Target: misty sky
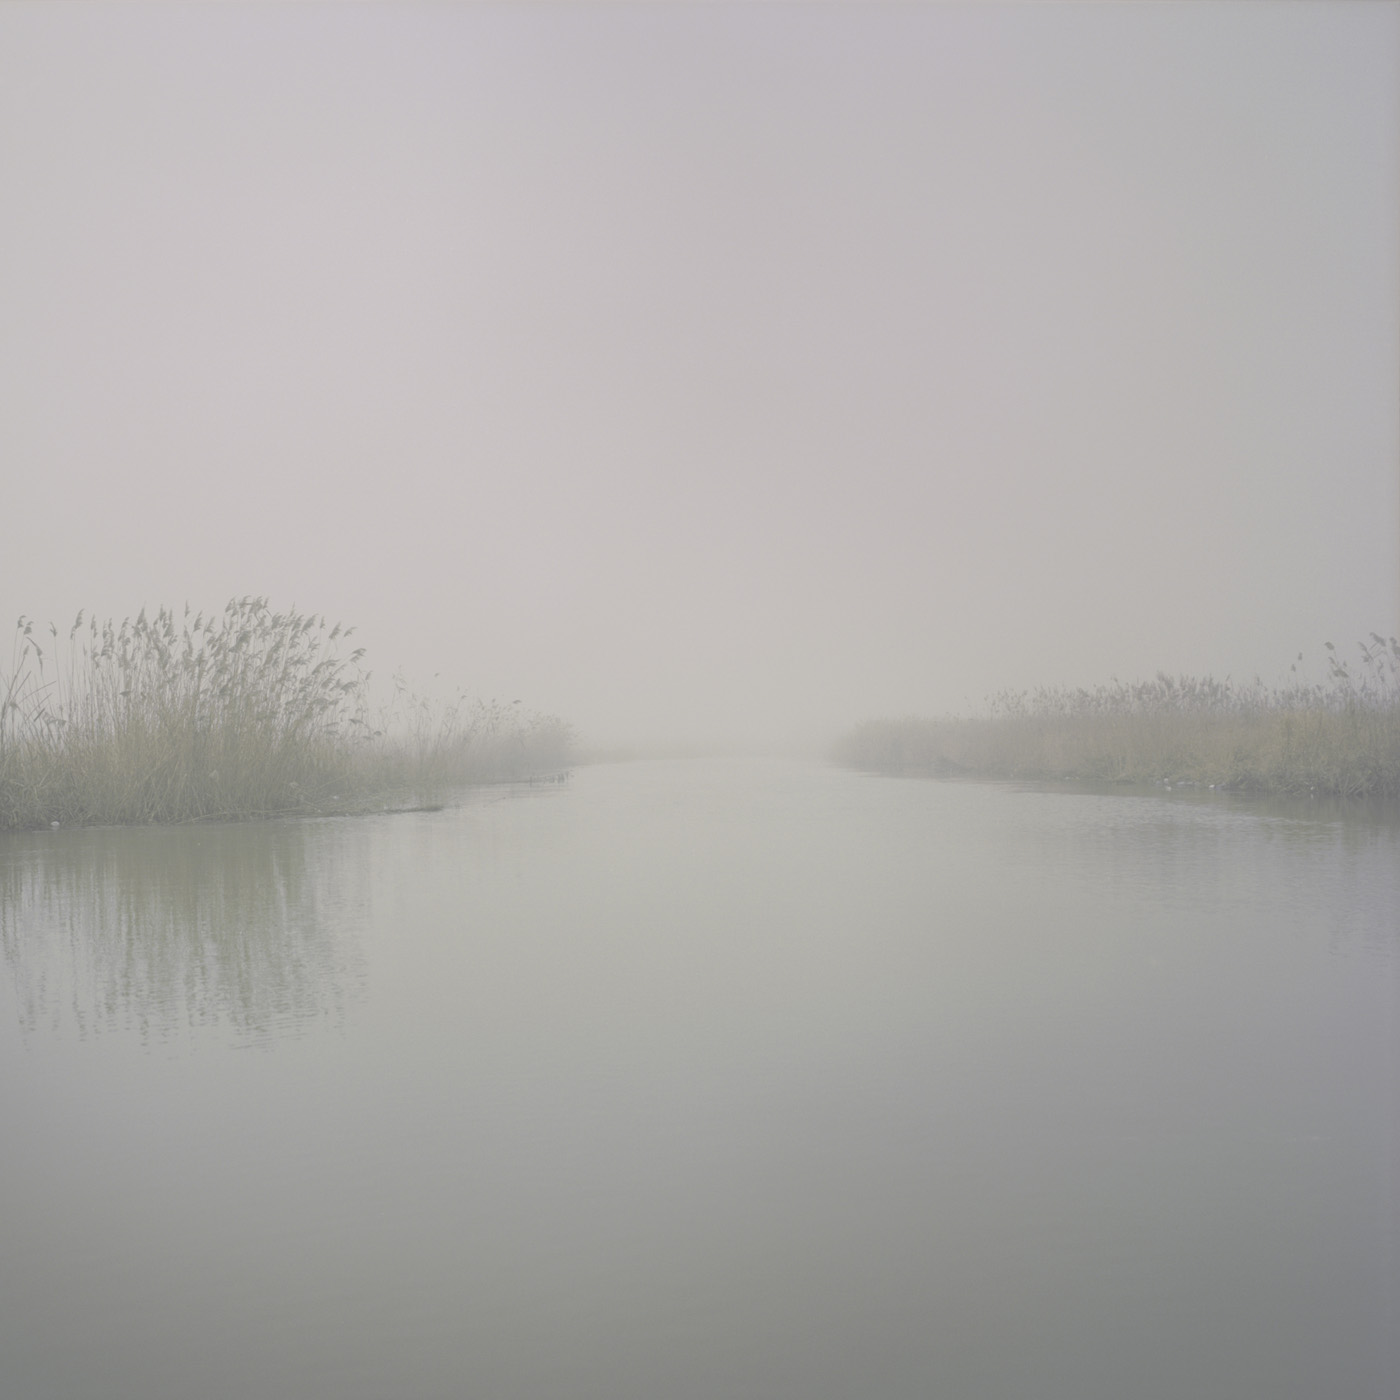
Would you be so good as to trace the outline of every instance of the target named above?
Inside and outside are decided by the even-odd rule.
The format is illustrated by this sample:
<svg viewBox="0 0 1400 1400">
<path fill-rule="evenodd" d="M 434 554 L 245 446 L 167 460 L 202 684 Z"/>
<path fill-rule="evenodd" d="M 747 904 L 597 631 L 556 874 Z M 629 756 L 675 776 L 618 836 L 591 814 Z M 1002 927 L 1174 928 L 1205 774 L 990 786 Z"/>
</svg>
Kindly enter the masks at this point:
<svg viewBox="0 0 1400 1400">
<path fill-rule="evenodd" d="M 0 626 L 22 612 L 66 626 L 80 607 L 117 617 L 163 603 L 209 608 L 246 592 L 355 624 L 375 666 L 564 714 L 594 743 L 734 740 L 819 742 L 864 716 L 966 709 L 996 689 L 1189 671 L 1279 680 L 1295 655 L 1400 626 L 1400 4 L 844 5 L 0 5 Z"/>
</svg>

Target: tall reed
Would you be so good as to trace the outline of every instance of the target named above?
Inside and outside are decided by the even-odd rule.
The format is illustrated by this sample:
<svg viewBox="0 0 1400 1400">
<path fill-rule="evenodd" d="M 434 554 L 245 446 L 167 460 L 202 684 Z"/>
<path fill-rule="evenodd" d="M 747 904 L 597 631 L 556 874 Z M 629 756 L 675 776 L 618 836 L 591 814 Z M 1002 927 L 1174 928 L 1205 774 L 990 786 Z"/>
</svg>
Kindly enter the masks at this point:
<svg viewBox="0 0 1400 1400">
<path fill-rule="evenodd" d="M 347 649 L 353 631 L 313 614 L 274 611 L 264 598 L 232 599 L 221 614 L 177 617 L 167 608 L 116 624 L 77 616 L 60 658 L 58 630 L 50 624 L 47 637 L 25 616 L 17 624 L 9 672 L 0 676 L 0 829 L 48 824 L 177 821 L 315 811 L 369 800 L 385 791 L 440 791 L 456 782 L 524 775 L 534 763 L 566 763 L 571 734 L 561 721 L 466 704 L 444 714 L 419 705 L 416 732 L 407 733 L 386 713 L 371 714 L 363 648 Z"/>
<path fill-rule="evenodd" d="M 410 688 L 402 676 L 395 676 L 393 700 L 377 712 L 369 745 L 360 752 L 361 765 L 374 787 L 409 790 L 421 798 L 430 798 L 451 787 L 559 773 L 574 759 L 574 731 L 564 720 L 527 710 L 518 699 L 508 703 L 478 699 L 460 691 L 440 702 Z"/>
<path fill-rule="evenodd" d="M 867 722 L 840 738 L 832 751 L 836 761 L 863 768 L 1022 779 L 1066 779 L 1134 783 L 1168 780 L 1242 790 L 1400 796 L 1400 643 L 1373 633 L 1354 661 L 1347 662 L 1327 643 L 1327 681 L 1309 684 L 1297 677 L 1278 687 L 1160 674 L 1151 682 L 1103 684 L 1093 689 L 1046 688 L 994 696 L 981 717 L 940 719 L 911 718 Z"/>
</svg>

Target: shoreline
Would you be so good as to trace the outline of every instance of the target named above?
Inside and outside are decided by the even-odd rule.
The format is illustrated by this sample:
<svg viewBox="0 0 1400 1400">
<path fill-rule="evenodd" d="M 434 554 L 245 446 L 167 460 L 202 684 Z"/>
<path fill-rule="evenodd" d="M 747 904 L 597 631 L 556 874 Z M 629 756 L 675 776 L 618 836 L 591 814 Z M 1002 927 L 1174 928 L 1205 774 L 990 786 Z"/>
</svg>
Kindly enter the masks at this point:
<svg viewBox="0 0 1400 1400">
<path fill-rule="evenodd" d="M 372 706 L 363 648 L 348 649 L 353 630 L 295 609 L 275 613 L 265 598 L 232 598 L 222 613 L 177 616 L 169 607 L 118 623 L 77 615 L 64 644 L 52 623 L 35 637 L 35 622 L 20 616 L 10 671 L 0 671 L 0 830 L 251 820 L 429 806 L 452 789 L 498 782 L 554 781 L 574 760 L 573 728 L 560 718 L 459 693 L 443 703 L 419 696 L 396 677 L 394 698 L 385 706 Z"/>
<path fill-rule="evenodd" d="M 1244 687 L 1207 678 L 1158 676 L 1153 682 L 1104 684 L 1092 690 L 1059 688 L 998 695 L 981 717 L 932 719 L 918 716 L 868 721 L 846 732 L 831 749 L 830 758 L 844 766 L 873 771 L 916 772 L 935 777 L 1179 787 L 1274 796 L 1319 795 L 1400 799 L 1400 642 L 1373 634 L 1371 644 L 1361 643 L 1361 661 L 1348 664 L 1331 647 L 1327 684 L 1292 683 L 1269 691 L 1258 681 Z"/>
</svg>

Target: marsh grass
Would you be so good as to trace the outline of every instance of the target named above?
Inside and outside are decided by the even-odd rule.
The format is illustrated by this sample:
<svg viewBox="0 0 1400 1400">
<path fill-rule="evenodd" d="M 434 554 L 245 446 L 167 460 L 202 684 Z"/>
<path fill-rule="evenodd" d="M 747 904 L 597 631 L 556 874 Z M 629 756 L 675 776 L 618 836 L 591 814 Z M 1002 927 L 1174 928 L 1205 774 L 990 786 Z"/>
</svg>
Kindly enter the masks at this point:
<svg viewBox="0 0 1400 1400">
<path fill-rule="evenodd" d="M 177 617 L 167 608 L 116 624 L 77 617 L 63 646 L 56 628 L 39 629 L 25 616 L 17 623 L 9 671 L 0 675 L 0 829 L 93 823 L 174 822 L 356 809 L 394 799 L 432 801 L 457 784 L 522 777 L 567 765 L 573 735 L 563 721 L 460 697 L 448 706 L 435 706 L 398 686 L 395 703 L 373 713 L 363 648 L 348 649 L 353 630 L 298 611 L 275 612 L 262 597 L 231 600 L 222 614 Z"/>
<path fill-rule="evenodd" d="M 395 677 L 393 701 L 378 712 L 367 744 L 359 754 L 360 768 L 371 789 L 403 793 L 421 800 L 434 800 L 453 787 L 558 775 L 574 760 L 573 729 L 562 719 L 529 711 L 518 700 L 507 703 L 480 700 L 460 691 L 449 699 L 438 701 L 410 688 L 402 677 Z"/>
<path fill-rule="evenodd" d="M 837 762 L 877 770 L 1022 779 L 1133 783 L 1170 782 L 1260 792 L 1400 797 L 1400 643 L 1373 633 L 1354 661 L 1346 661 L 1327 643 L 1327 681 L 1309 684 L 1300 678 L 1295 661 L 1290 682 L 1277 688 L 1161 674 L 1151 681 L 1132 684 L 1117 681 L 1091 690 L 1055 688 L 997 695 L 980 718 L 872 720 L 843 736 L 832 750 Z"/>
</svg>

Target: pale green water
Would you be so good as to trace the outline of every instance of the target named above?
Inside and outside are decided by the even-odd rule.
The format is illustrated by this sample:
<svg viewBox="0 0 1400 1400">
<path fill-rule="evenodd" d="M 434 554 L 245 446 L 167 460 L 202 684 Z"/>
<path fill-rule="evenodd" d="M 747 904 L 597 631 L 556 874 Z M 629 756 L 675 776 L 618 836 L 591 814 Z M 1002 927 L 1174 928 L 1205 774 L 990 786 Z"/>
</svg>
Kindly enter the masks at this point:
<svg viewBox="0 0 1400 1400">
<path fill-rule="evenodd" d="M 1390 1400 L 1400 1375 L 1400 820 L 1303 804 L 1280 809 L 1197 796 L 1102 796 L 883 779 L 801 765 L 734 760 L 586 768 L 565 788 L 487 792 L 440 814 L 219 828 L 66 831 L 0 838 L 0 1393 L 10 1400 L 428 1397 L 1056 1400 Z"/>
</svg>

